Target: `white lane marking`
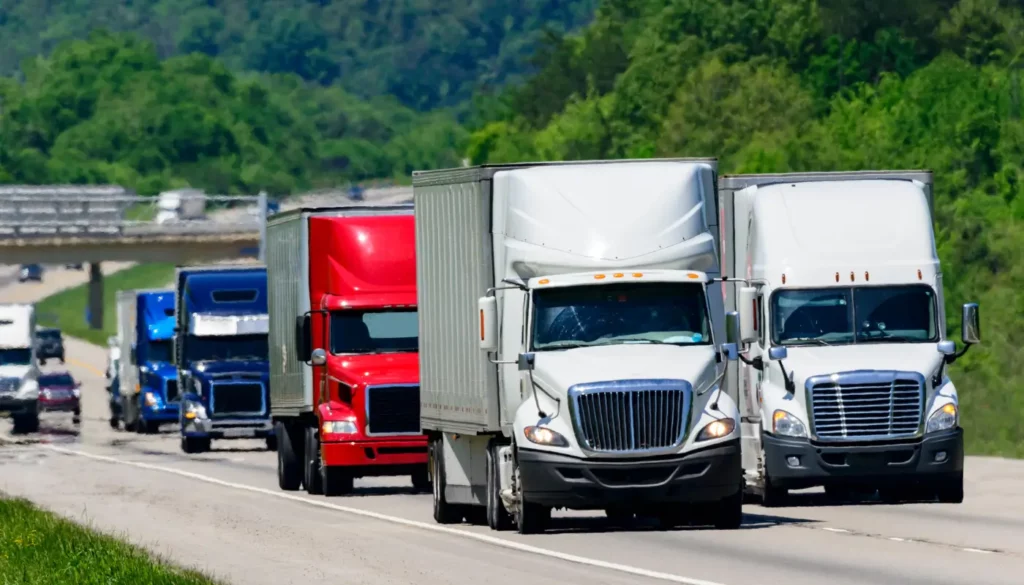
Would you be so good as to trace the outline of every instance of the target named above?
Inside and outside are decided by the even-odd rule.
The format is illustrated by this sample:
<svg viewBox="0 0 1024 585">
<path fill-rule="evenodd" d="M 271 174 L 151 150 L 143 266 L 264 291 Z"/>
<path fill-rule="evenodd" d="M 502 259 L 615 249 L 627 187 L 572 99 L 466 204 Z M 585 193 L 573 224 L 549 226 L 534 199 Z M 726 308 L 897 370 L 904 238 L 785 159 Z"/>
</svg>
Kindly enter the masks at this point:
<svg viewBox="0 0 1024 585">
<path fill-rule="evenodd" d="M 823 527 L 822 530 L 839 533 L 850 533 L 850 531 L 845 529 L 836 528 L 828 527 Z"/>
<path fill-rule="evenodd" d="M 968 552 L 978 553 L 985 554 L 992 554 L 996 551 L 987 550 L 972 548 L 962 548 L 961 550 Z"/>
<path fill-rule="evenodd" d="M 577 564 L 610 570 L 643 577 L 686 585 L 725 585 L 720 583 L 665 573 L 573 555 L 481 534 L 434 524 L 426 523 L 306 498 L 285 492 L 277 491 L 226 481 L 195 473 L 156 465 L 126 460 L 48 445 L 40 445 L 44 449 L 70 455 L 168 473 L 216 485 L 260 494 L 342 512 L 430 531 L 448 534 L 470 539 L 508 549 L 566 561 Z"/>
<path fill-rule="evenodd" d="M 938 542 L 899 537 L 888 537 L 881 535 L 860 532 L 846 529 L 830 527 L 815 527 L 805 524 L 794 524 L 791 526 L 798 526 L 835 533 L 849 534 L 855 536 L 883 539 L 890 541 L 917 544 L 922 544 L 938 546 L 968 552 L 984 554 L 1009 554 L 1005 551 L 983 549 L 964 547 Z"/>
</svg>

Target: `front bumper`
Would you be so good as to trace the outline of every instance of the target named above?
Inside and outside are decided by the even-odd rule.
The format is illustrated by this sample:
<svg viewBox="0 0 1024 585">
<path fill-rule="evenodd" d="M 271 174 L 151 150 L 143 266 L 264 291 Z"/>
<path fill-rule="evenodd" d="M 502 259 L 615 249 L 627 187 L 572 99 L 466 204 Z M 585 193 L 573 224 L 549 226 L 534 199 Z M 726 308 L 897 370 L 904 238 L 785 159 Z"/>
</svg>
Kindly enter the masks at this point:
<svg viewBox="0 0 1024 585">
<path fill-rule="evenodd" d="M 766 469 L 774 485 L 781 488 L 796 489 L 825 485 L 879 485 L 909 483 L 957 474 L 963 471 L 963 429 L 958 429 L 929 435 L 911 442 L 863 445 L 843 445 L 814 443 L 806 439 L 793 439 L 764 435 L 762 442 L 766 458 Z M 796 465 L 791 465 L 789 457 L 797 457 Z"/>
<path fill-rule="evenodd" d="M 399 438 L 376 440 L 333 442 L 322 442 L 321 447 L 325 465 L 351 468 L 357 476 L 378 476 L 405 475 L 424 467 L 427 462 L 428 440 L 424 437 L 411 439 Z"/>
<path fill-rule="evenodd" d="M 144 407 L 140 409 L 140 418 L 146 421 L 165 423 L 178 422 L 180 415 L 179 409 L 177 405 L 163 405 L 156 407 Z"/>
<path fill-rule="evenodd" d="M 14 414 L 19 414 L 29 412 L 38 412 L 38 398 L 26 399 L 17 398 L 13 395 L 4 395 L 0 397 L 0 412 L 8 412 Z"/>
<path fill-rule="evenodd" d="M 80 411 L 80 399 L 76 398 L 52 399 L 48 400 L 40 398 L 38 402 L 40 412 L 69 412 Z"/>
<path fill-rule="evenodd" d="M 273 434 L 272 422 L 268 419 L 200 419 L 184 420 L 181 425 L 181 436 L 196 437 L 216 439 L 233 439 L 264 438 Z"/>
<path fill-rule="evenodd" d="M 590 460 L 525 449 L 518 449 L 518 465 L 526 500 L 547 506 L 577 509 L 602 509 L 614 506 L 642 506 L 670 503 L 691 503 L 719 501 L 741 490 L 742 474 L 739 439 L 685 454 L 662 458 L 619 460 L 608 459 Z"/>
</svg>

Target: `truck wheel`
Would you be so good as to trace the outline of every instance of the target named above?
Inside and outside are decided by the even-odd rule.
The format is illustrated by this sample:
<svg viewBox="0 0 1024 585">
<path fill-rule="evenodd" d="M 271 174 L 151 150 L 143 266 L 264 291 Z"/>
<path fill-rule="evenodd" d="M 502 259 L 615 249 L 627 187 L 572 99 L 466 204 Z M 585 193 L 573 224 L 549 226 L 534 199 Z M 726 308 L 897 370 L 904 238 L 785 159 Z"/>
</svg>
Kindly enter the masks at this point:
<svg viewBox="0 0 1024 585">
<path fill-rule="evenodd" d="M 279 421 L 275 425 L 275 435 L 278 439 L 277 452 L 277 471 L 279 488 L 286 491 L 297 491 L 301 486 L 303 477 L 302 472 L 301 455 L 296 453 L 293 447 L 292 438 L 285 424 Z"/>
<path fill-rule="evenodd" d="M 515 518 L 518 533 L 523 534 L 534 534 L 543 532 L 547 527 L 550 522 L 551 508 L 530 502 L 522 501 L 518 503 L 518 508 Z"/>
<path fill-rule="evenodd" d="M 431 484 L 427 468 L 424 465 L 424 468 L 411 474 L 411 482 L 415 491 L 427 493 L 431 491 Z"/>
<path fill-rule="evenodd" d="M 181 438 L 181 448 L 183 452 L 190 454 L 195 454 L 209 451 L 211 447 L 211 439 L 207 437 L 188 437 L 186 436 Z"/>
<path fill-rule="evenodd" d="M 486 464 L 487 468 L 487 495 L 486 518 L 487 525 L 493 530 L 502 531 L 510 530 L 513 526 L 513 517 L 508 513 L 500 496 L 501 489 L 499 451 L 502 445 L 492 442 L 488 447 Z"/>
<path fill-rule="evenodd" d="M 937 492 L 938 499 L 940 503 L 945 503 L 958 504 L 962 503 L 964 498 L 963 483 L 963 473 L 959 472 L 958 474 L 940 483 Z"/>
<path fill-rule="evenodd" d="M 332 497 L 348 494 L 352 492 L 354 488 L 354 478 L 349 469 L 339 466 L 322 466 L 321 471 L 322 491 L 325 496 Z"/>
<path fill-rule="evenodd" d="M 428 448 L 433 499 L 433 517 L 438 524 L 452 524 L 460 522 L 464 516 L 464 512 L 461 506 L 449 504 L 446 500 L 444 495 L 445 485 L 443 454 L 443 439 L 433 440 Z"/>
<path fill-rule="evenodd" d="M 605 513 L 609 524 L 620 527 L 630 525 L 634 520 L 635 516 L 635 512 L 629 508 L 621 507 L 610 507 L 605 509 Z"/>
<path fill-rule="evenodd" d="M 743 488 L 741 484 L 738 492 L 720 500 L 716 507 L 713 522 L 714 527 L 718 529 L 731 530 L 737 529 L 742 525 L 743 511 Z"/>
<path fill-rule="evenodd" d="M 14 434 L 27 434 L 39 431 L 38 430 L 39 424 L 38 413 L 20 413 L 16 415 L 12 415 L 13 429 L 12 428 Z"/>
<path fill-rule="evenodd" d="M 316 427 L 307 426 L 305 430 L 304 451 L 305 455 L 304 462 L 304 471 L 303 482 L 306 492 L 311 495 L 319 495 L 323 494 L 323 490 L 320 458 L 320 449 L 319 440 Z"/>
<path fill-rule="evenodd" d="M 658 523 L 658 527 L 663 530 L 670 530 L 683 525 L 690 524 L 695 516 L 694 511 L 691 507 L 681 504 L 670 505 L 664 505 L 657 513 L 655 517 Z M 631 522 L 632 518 L 626 521 Z"/>
<path fill-rule="evenodd" d="M 118 430 L 120 425 L 120 422 L 118 418 L 114 416 L 111 416 L 109 420 L 109 424 L 111 429 Z"/>
<path fill-rule="evenodd" d="M 155 421 L 148 421 L 140 419 L 136 424 L 139 434 L 157 434 L 159 431 L 159 423 Z"/>
</svg>

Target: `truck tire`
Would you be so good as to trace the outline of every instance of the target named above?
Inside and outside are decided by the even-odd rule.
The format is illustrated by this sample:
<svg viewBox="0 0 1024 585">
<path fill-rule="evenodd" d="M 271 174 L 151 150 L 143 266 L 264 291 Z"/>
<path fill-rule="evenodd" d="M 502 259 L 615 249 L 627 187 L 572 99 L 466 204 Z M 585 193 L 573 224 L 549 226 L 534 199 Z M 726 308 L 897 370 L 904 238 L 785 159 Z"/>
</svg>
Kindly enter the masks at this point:
<svg viewBox="0 0 1024 585">
<path fill-rule="evenodd" d="M 321 461 L 319 440 L 317 432 L 319 430 L 314 426 L 308 426 L 305 428 L 304 441 L 304 451 L 303 482 L 306 492 L 311 495 L 319 495 L 323 494 L 323 486 L 321 468 Z"/>
<path fill-rule="evenodd" d="M 28 434 L 38 432 L 39 426 L 39 419 L 38 412 L 31 411 L 22 413 L 12 416 L 13 430 L 13 434 Z"/>
<path fill-rule="evenodd" d="M 148 421 L 141 418 L 136 424 L 137 429 L 139 434 L 157 434 L 159 431 L 159 423 L 155 421 Z"/>
<path fill-rule="evenodd" d="M 515 518 L 518 533 L 523 534 L 535 534 L 544 532 L 550 522 L 551 508 L 534 503 L 525 501 L 521 501 L 518 505 L 518 509 Z"/>
<path fill-rule="evenodd" d="M 964 498 L 963 483 L 963 473 L 959 472 L 954 476 L 945 480 L 939 484 L 937 491 L 937 495 L 939 503 L 945 503 L 958 504 L 962 503 Z"/>
<path fill-rule="evenodd" d="M 411 474 L 411 482 L 415 491 L 419 492 L 426 493 L 431 491 L 431 484 L 429 474 L 425 465 L 424 468 Z"/>
<path fill-rule="evenodd" d="M 190 454 L 196 454 L 205 452 L 210 450 L 211 446 L 211 439 L 207 437 L 191 437 L 183 436 L 181 439 L 181 448 L 183 452 Z"/>
<path fill-rule="evenodd" d="M 432 487 L 433 501 L 433 517 L 438 524 L 452 524 L 461 522 L 465 514 L 463 506 L 450 504 L 446 501 L 444 493 L 445 489 L 443 447 L 443 438 L 431 441 L 428 451 L 428 457 Z"/>
<path fill-rule="evenodd" d="M 302 458 L 301 453 L 297 454 L 293 448 L 292 437 L 289 433 L 288 427 L 282 422 L 278 421 L 275 425 L 275 435 L 278 439 L 277 452 L 277 471 L 279 488 L 286 491 L 295 491 L 301 488 L 303 478 L 302 471 Z"/>
<path fill-rule="evenodd" d="M 730 530 L 738 529 L 742 525 L 743 511 L 743 486 L 741 485 L 736 493 L 720 500 L 715 508 L 713 524 L 716 529 Z"/>
<path fill-rule="evenodd" d="M 627 526 L 632 523 L 635 517 L 635 512 L 631 509 L 624 507 L 610 507 L 605 509 L 605 513 L 609 524 L 620 527 Z"/>
<path fill-rule="evenodd" d="M 500 496 L 501 485 L 500 476 L 499 450 L 503 446 L 495 442 L 491 442 L 488 447 L 486 464 L 487 468 L 487 498 L 486 517 L 487 525 L 492 529 L 498 531 L 508 531 L 514 526 L 513 517 L 508 513 Z"/>
<path fill-rule="evenodd" d="M 341 466 L 323 466 L 320 471 L 322 476 L 321 480 L 323 494 L 328 497 L 334 497 L 348 494 L 352 492 L 354 488 L 354 477 L 349 469 Z"/>
<path fill-rule="evenodd" d="M 109 424 L 111 429 L 118 430 L 120 425 L 120 422 L 118 418 L 112 415 L 109 419 Z"/>
</svg>

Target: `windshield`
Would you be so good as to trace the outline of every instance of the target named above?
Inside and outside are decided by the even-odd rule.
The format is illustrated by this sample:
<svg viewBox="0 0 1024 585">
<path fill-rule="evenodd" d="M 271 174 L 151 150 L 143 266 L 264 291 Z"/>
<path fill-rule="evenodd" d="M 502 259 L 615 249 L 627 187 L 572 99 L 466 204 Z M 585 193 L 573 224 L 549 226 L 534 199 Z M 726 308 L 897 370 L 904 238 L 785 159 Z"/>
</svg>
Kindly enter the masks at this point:
<svg viewBox="0 0 1024 585">
<path fill-rule="evenodd" d="M 32 351 L 30 348 L 11 348 L 9 349 L 0 349 L 0 366 L 7 365 L 31 365 Z"/>
<path fill-rule="evenodd" d="M 268 334 L 252 334 L 237 336 L 219 336 L 201 337 L 188 335 L 185 345 L 185 357 L 187 362 L 202 361 L 241 360 L 268 360 Z"/>
<path fill-rule="evenodd" d="M 416 309 L 411 310 L 345 310 L 332 312 L 330 316 L 330 349 L 333 354 L 398 352 L 418 352 L 418 317 Z"/>
<path fill-rule="evenodd" d="M 710 344 L 711 340 L 703 285 L 687 283 L 633 283 L 575 286 L 533 291 L 534 307 L 532 349 L 537 350 L 555 349 L 624 343 L 661 343 L 683 345 Z"/>
<path fill-rule="evenodd" d="M 772 340 L 774 344 L 787 345 L 815 344 L 824 345 L 862 343 L 932 342 L 938 340 L 936 321 L 936 305 L 933 291 L 930 287 L 917 285 L 793 290 L 779 290 L 774 293 L 772 304 Z"/>
<path fill-rule="evenodd" d="M 42 386 L 54 387 L 55 386 L 74 386 L 75 383 L 72 377 L 68 374 L 51 374 L 49 375 L 44 375 L 39 377 L 39 384 Z"/>
<path fill-rule="evenodd" d="M 44 340 L 59 340 L 61 335 L 61 331 L 50 330 L 45 331 L 38 331 L 36 334 L 37 338 Z"/>
<path fill-rule="evenodd" d="M 147 361 L 165 362 L 172 362 L 172 342 L 169 340 L 162 340 L 160 341 L 153 341 L 148 344 L 148 348 L 146 358 Z"/>
</svg>

